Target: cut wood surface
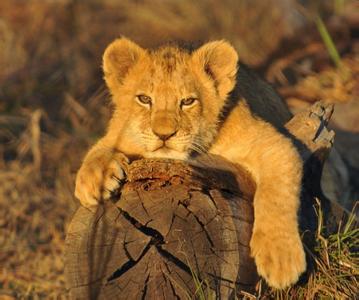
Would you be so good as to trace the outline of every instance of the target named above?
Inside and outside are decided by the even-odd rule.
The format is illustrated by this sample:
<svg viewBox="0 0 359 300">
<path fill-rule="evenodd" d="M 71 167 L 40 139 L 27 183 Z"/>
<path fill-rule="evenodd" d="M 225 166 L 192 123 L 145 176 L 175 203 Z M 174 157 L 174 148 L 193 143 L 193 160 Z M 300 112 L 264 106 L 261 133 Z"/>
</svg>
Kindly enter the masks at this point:
<svg viewBox="0 0 359 300">
<path fill-rule="evenodd" d="M 210 294 L 226 299 L 243 290 L 252 290 L 258 279 L 254 263 L 250 256 L 249 245 L 253 220 L 253 212 L 252 201 L 255 190 L 255 185 L 249 174 L 238 166 L 233 166 L 219 157 L 201 157 L 191 162 L 146 159 L 135 161 L 130 165 L 126 181 L 119 194 L 92 211 L 81 206 L 75 214 L 69 227 L 66 240 L 65 267 L 67 284 L 72 298 L 77 299 L 184 299 L 199 297 L 201 293 Z M 307 228 L 311 228 L 314 217 L 306 211 L 312 210 L 313 198 L 318 190 L 322 164 L 333 142 L 334 134 L 325 128 L 332 112 L 332 107 L 318 102 L 309 110 L 297 115 L 286 124 L 287 135 L 293 138 L 305 162 L 305 173 L 302 214 Z"/>
</svg>

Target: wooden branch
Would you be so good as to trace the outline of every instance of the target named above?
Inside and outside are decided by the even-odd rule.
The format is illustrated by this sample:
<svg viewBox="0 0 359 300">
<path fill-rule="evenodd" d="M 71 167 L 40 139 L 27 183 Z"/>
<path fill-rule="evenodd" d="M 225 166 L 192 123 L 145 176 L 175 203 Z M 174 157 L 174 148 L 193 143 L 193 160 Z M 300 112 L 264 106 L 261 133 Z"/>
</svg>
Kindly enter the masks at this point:
<svg viewBox="0 0 359 300">
<path fill-rule="evenodd" d="M 72 299 L 181 299 L 190 298 L 201 292 L 215 294 L 225 299 L 242 289 L 247 290 L 253 288 L 258 278 L 253 260 L 249 257 L 249 244 L 253 219 L 252 201 L 256 185 L 245 170 L 233 166 L 219 157 L 206 157 L 189 163 L 174 161 L 145 159 L 133 162 L 129 168 L 127 181 L 121 190 L 121 195 L 92 211 L 80 206 L 69 227 L 66 240 L 65 263 L 66 280 Z M 287 125 L 287 134 L 294 139 L 306 163 L 306 176 L 310 179 L 317 178 L 317 180 L 307 180 L 306 197 L 313 201 L 312 182 L 317 183 L 320 177 L 320 168 L 332 144 L 334 134 L 325 128 L 333 108 L 320 103 L 314 105 L 311 109 L 295 116 Z"/>
</svg>

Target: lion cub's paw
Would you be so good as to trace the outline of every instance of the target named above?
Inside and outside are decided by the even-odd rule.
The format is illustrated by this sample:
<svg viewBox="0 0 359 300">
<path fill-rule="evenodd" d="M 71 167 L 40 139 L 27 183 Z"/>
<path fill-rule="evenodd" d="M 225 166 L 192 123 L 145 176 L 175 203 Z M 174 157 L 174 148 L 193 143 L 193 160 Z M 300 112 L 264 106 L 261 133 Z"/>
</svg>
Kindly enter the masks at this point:
<svg viewBox="0 0 359 300">
<path fill-rule="evenodd" d="M 101 156 L 97 154 L 95 157 L 87 159 L 81 167 L 77 175 L 76 180 L 75 195 L 80 201 L 81 205 L 89 208 L 97 205 L 101 201 L 110 198 L 112 192 L 119 188 L 126 177 L 126 171 L 129 160 L 121 153 L 113 153 L 115 154 L 108 155 L 108 154 Z"/>
<path fill-rule="evenodd" d="M 279 289 L 285 288 L 297 282 L 300 275 L 306 270 L 306 262 L 305 255 L 302 243 L 298 234 L 291 236 L 284 231 L 282 235 L 278 232 L 272 235 L 268 234 L 263 231 L 257 230 L 253 234 L 250 244 L 251 254 L 254 257 L 258 272 L 268 283 L 272 287 Z"/>
</svg>

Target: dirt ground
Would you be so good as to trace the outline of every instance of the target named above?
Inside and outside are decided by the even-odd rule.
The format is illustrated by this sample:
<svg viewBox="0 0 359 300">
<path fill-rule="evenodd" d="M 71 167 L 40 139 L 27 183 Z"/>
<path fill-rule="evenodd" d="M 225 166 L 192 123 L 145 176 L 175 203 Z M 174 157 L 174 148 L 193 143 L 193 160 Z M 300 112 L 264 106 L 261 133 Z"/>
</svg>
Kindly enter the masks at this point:
<svg viewBox="0 0 359 300">
<path fill-rule="evenodd" d="M 230 1 L 203 0 L 194 2 L 189 0 L 178 1 L 144 0 L 136 1 L 92 0 L 87 1 L 65 0 L 31 0 L 25 1 L 2 0 L 0 4 L 0 299 L 67 299 L 63 271 L 64 267 L 63 256 L 66 229 L 78 204 L 73 195 L 76 172 L 86 151 L 103 133 L 111 113 L 111 103 L 102 79 L 101 56 L 107 44 L 119 35 L 125 35 L 145 47 L 155 47 L 168 41 L 189 42 L 195 44 L 212 39 L 227 39 L 236 47 L 242 60 L 275 86 L 294 113 L 320 100 L 336 103 L 331 125 L 336 132 L 336 187 L 327 193 L 349 211 L 359 197 L 359 7 L 357 1 L 316 1 L 317 5 L 302 6 L 298 1 Z M 318 30 L 317 15 L 321 15 L 340 56 L 339 63 L 334 61 Z M 353 272 L 357 277 L 359 273 L 356 265 Z"/>
</svg>

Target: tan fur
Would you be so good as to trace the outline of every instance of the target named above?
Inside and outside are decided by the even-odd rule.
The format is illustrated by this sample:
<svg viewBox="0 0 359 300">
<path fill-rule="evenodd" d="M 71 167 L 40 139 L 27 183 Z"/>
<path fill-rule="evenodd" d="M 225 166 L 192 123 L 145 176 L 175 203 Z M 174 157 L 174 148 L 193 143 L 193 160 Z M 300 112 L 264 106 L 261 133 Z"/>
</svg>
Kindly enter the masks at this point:
<svg viewBox="0 0 359 300">
<path fill-rule="evenodd" d="M 105 80 L 112 94 L 115 110 L 106 134 L 88 153 L 77 177 L 75 194 L 84 206 L 91 207 L 102 199 L 108 197 L 110 191 L 119 186 L 119 180 L 124 178 L 128 160 L 143 157 L 160 157 L 185 160 L 191 151 L 213 153 L 224 157 L 233 163 L 243 165 L 252 173 L 257 185 L 254 202 L 255 220 L 250 246 L 258 271 L 272 287 L 283 288 L 296 282 L 306 267 L 305 256 L 299 234 L 297 217 L 302 169 L 302 162 L 291 141 L 277 131 L 273 125 L 253 114 L 252 107 L 260 107 L 258 113 L 271 119 L 273 124 L 282 122 L 283 109 L 268 98 L 268 110 L 263 100 L 250 100 L 239 97 L 235 92 L 241 88 L 240 81 L 236 82 L 238 56 L 231 45 L 223 41 L 214 41 L 204 45 L 192 53 L 173 47 L 164 47 L 154 51 L 145 50 L 129 40 L 123 38 L 115 41 L 105 50 L 103 61 Z M 228 101 L 230 91 L 238 98 L 238 102 L 224 115 L 224 107 Z M 140 102 L 138 95 L 147 95 L 153 100 L 151 105 Z M 197 98 L 191 105 L 181 105 L 181 99 Z M 278 118 L 272 111 L 278 108 Z"/>
</svg>

